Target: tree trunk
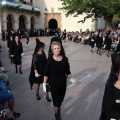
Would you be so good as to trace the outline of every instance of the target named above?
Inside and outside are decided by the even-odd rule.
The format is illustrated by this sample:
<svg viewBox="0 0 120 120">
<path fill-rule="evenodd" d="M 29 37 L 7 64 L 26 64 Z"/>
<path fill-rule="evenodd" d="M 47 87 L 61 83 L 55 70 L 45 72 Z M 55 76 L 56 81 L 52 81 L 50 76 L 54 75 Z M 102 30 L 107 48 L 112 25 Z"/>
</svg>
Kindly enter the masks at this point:
<svg viewBox="0 0 120 120">
<path fill-rule="evenodd" d="M 110 22 L 106 21 L 106 28 L 107 30 L 111 30 L 112 28 L 112 22 Z"/>
</svg>

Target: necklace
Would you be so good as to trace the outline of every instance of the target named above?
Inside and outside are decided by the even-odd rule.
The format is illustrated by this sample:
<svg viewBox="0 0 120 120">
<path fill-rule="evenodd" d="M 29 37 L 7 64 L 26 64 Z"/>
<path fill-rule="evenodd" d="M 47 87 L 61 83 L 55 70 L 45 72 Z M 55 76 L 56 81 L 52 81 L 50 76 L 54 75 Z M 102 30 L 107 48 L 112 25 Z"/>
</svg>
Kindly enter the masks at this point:
<svg viewBox="0 0 120 120">
<path fill-rule="evenodd" d="M 54 57 L 55 60 L 60 61 L 62 57 L 60 56 L 58 57 Z"/>
</svg>

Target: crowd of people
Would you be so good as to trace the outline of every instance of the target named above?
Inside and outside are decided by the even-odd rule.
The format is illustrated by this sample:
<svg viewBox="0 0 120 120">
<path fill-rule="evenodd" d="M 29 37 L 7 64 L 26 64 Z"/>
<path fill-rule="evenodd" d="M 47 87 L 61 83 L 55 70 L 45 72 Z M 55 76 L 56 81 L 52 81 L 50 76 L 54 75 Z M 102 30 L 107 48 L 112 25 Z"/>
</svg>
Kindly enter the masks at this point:
<svg viewBox="0 0 120 120">
<path fill-rule="evenodd" d="M 73 83 L 77 82 L 76 81 L 72 76 L 71 72 L 70 71 L 70 66 L 68 58 L 66 56 L 64 48 L 62 44 L 62 39 L 65 43 L 67 40 L 86 45 L 87 44 L 91 46 L 91 52 L 93 53 L 96 51 L 97 54 L 101 55 L 101 48 L 103 51 L 103 49 L 107 50 L 107 54 L 106 54 L 109 58 L 111 49 L 113 51 L 112 58 L 112 65 L 110 74 L 108 80 L 106 84 L 105 89 L 103 100 L 101 113 L 100 120 L 120 119 L 120 107 L 118 103 L 120 103 L 120 94 L 119 96 L 120 88 L 120 41 L 119 43 L 120 37 L 120 33 L 119 29 L 108 31 L 105 29 L 100 29 L 102 30 L 98 30 L 90 32 L 89 31 L 85 32 L 66 32 L 66 30 L 65 29 L 62 33 L 57 31 L 54 32 L 55 36 L 56 37 L 52 37 L 49 47 L 48 54 L 48 59 L 44 51 L 45 47 L 45 43 L 41 42 L 37 37 L 36 40 L 36 46 L 33 53 L 32 58 L 31 68 L 29 78 L 29 80 L 31 91 L 33 87 L 33 85 L 35 85 L 36 95 L 37 100 L 41 100 L 39 89 L 41 84 L 43 84 L 43 91 L 45 92 L 46 96 L 46 100 L 51 103 L 51 99 L 49 96 L 49 91 L 51 94 L 54 108 L 55 118 L 57 120 L 61 120 L 61 106 L 64 99 L 66 93 L 67 79 L 68 78 Z M 8 92 L 9 87 L 9 83 L 8 78 L 1 61 L 0 60 L 1 64 L 0 69 L 1 70 L 0 77 L 0 99 L 1 109 L 0 107 L 1 112 L 0 117 L 6 118 L 13 120 L 21 115 L 18 113 L 14 112 L 14 98 L 12 94 Z M 20 34 L 16 35 L 10 34 L 10 35 L 7 40 L 7 46 L 9 53 L 10 63 L 15 65 L 15 73 L 19 73 L 22 74 L 22 56 L 24 55 L 23 51 L 22 42 L 20 42 Z M 3 108 L 7 100 L 8 104 L 8 109 Z M 47 30 L 47 36 L 49 36 L 49 30 Z M 96 45 L 97 49 L 95 51 L 95 47 Z M 28 44 L 29 40 L 26 43 Z M 19 69 L 18 71 L 18 67 L 19 65 Z M 9 118 L 10 115 L 10 119 Z"/>
<path fill-rule="evenodd" d="M 101 50 L 107 50 L 107 54 L 106 54 L 109 58 L 110 54 L 109 52 L 112 50 L 113 52 L 117 52 L 118 48 L 119 50 L 120 40 L 120 30 L 118 29 L 116 29 L 108 31 L 105 29 L 97 29 L 99 30 L 88 32 L 66 32 L 66 30 L 64 30 L 61 34 L 61 39 L 64 40 L 65 43 L 67 39 L 68 40 L 72 42 L 79 43 L 77 44 L 82 44 L 91 46 L 91 51 L 92 53 L 96 52 L 97 54 L 102 55 Z M 98 47 L 97 48 L 97 49 L 94 48 Z"/>
</svg>

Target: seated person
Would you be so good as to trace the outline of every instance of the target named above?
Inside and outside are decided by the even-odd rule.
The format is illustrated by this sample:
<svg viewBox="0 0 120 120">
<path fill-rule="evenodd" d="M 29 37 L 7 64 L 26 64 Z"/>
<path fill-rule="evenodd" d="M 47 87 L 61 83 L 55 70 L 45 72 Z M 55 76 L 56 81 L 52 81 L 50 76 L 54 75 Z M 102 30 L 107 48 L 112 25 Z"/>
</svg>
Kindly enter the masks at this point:
<svg viewBox="0 0 120 120">
<path fill-rule="evenodd" d="M 11 110 L 9 109 L 4 109 L 0 108 L 0 119 L 1 119 L 5 120 L 3 119 L 8 120 L 15 120 L 14 116 Z"/>
</svg>

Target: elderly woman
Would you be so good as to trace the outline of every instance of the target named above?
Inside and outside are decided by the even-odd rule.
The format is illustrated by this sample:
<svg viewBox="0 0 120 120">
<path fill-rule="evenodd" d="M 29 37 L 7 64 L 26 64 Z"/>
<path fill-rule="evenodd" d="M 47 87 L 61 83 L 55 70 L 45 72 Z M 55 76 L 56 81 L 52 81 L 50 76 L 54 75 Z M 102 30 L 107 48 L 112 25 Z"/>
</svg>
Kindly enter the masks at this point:
<svg viewBox="0 0 120 120">
<path fill-rule="evenodd" d="M 61 120 L 60 113 L 61 109 L 60 108 L 64 99 L 66 91 L 67 77 L 70 78 L 72 77 L 70 70 L 69 61 L 68 63 L 68 58 L 64 56 L 63 56 L 59 53 L 61 53 L 61 44 L 58 42 L 53 42 L 51 45 L 51 50 L 53 55 L 47 62 L 47 64 L 45 69 L 44 78 L 43 89 L 46 93 L 46 84 L 49 78 L 49 81 L 50 89 L 53 101 L 54 110 L 55 112 L 55 116 L 56 120 Z"/>
</svg>

